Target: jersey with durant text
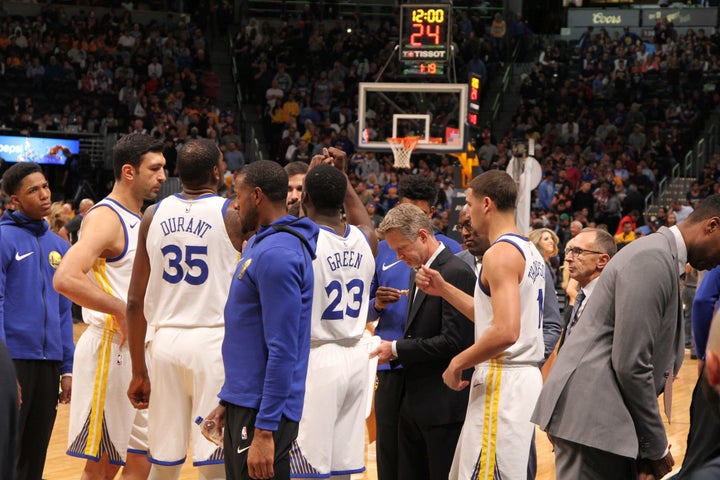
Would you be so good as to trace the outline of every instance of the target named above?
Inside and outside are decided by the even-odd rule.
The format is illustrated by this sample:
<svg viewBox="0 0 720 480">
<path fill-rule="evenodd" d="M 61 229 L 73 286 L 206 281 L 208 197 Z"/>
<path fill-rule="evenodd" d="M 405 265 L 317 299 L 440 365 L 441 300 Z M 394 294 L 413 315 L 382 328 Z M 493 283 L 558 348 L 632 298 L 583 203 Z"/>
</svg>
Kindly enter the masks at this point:
<svg viewBox="0 0 720 480">
<path fill-rule="evenodd" d="M 156 328 L 169 327 L 216 327 L 224 325 L 224 310 L 232 278 L 239 257 L 228 235 L 224 220 L 229 201 L 213 194 L 207 194 L 190 200 L 178 193 L 166 198 L 157 204 L 147 235 L 147 247 L 151 268 L 144 305 L 147 322 Z M 162 269 L 156 267 L 162 265 Z"/>
</svg>

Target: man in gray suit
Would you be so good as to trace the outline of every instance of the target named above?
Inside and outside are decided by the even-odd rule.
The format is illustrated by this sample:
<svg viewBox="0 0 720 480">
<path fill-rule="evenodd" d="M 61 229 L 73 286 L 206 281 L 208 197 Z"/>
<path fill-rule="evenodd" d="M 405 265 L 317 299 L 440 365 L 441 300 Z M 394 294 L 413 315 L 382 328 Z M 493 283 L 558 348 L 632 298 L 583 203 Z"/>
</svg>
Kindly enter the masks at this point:
<svg viewBox="0 0 720 480">
<path fill-rule="evenodd" d="M 609 261 L 618 250 L 613 236 L 603 229 L 585 228 L 569 241 L 564 253 L 570 278 L 577 281 L 580 289 L 579 294 L 575 301 L 578 306 L 573 306 L 572 312 L 568 319 L 567 325 L 563 325 L 563 333 L 560 340 L 559 350 L 561 348 L 568 332 L 579 319 L 597 283 L 598 278 Z"/>
<path fill-rule="evenodd" d="M 661 229 L 626 246 L 606 266 L 584 310 L 582 318 L 568 336 L 537 402 L 532 420 L 548 433 L 555 447 L 557 479 L 611 479 L 660 478 L 671 470 L 674 463 L 658 406 L 657 396 L 664 391 L 668 395 L 684 354 L 679 278 L 687 261 L 696 269 L 709 269 L 720 263 L 720 195 L 715 195 L 704 199 L 682 225 Z"/>
</svg>

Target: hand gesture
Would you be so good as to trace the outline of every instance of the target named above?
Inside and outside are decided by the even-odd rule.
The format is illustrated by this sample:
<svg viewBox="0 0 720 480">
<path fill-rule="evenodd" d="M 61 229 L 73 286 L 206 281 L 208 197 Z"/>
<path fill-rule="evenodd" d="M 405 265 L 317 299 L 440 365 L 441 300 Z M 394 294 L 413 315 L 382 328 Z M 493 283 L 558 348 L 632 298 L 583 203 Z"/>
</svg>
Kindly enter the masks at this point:
<svg viewBox="0 0 720 480">
<path fill-rule="evenodd" d="M 377 348 L 370 353 L 370 358 L 378 357 L 378 364 L 386 364 L 393 360 L 394 356 L 392 352 L 392 342 L 387 341 L 383 340 Z"/>
<path fill-rule="evenodd" d="M 129 399 L 133 406 L 138 409 L 144 409 L 148 408 L 151 389 L 150 381 L 146 372 L 144 375 L 133 374 L 127 393 Z"/>
<path fill-rule="evenodd" d="M 375 308 L 379 311 L 384 309 L 387 305 L 398 302 L 403 295 L 409 292 L 406 290 L 399 290 L 395 288 L 391 287 L 383 286 L 379 286 L 376 292 L 375 301 Z"/>
<path fill-rule="evenodd" d="M 72 384 L 72 376 L 63 376 L 60 383 L 61 389 L 59 396 L 59 403 L 63 404 L 67 404 L 71 402 Z"/>
<path fill-rule="evenodd" d="M 457 367 L 453 360 L 451 362 L 445 371 L 442 376 L 444 383 L 450 388 L 455 391 L 459 391 L 465 388 L 469 385 L 469 381 L 462 379 L 462 370 Z"/>
<path fill-rule="evenodd" d="M 204 417 L 204 422 L 213 421 L 215 425 L 215 430 L 206 432 L 203 428 L 202 433 L 210 442 L 216 443 L 216 440 L 209 436 L 213 436 L 218 439 L 222 439 L 224 435 L 224 431 L 226 414 L 226 407 L 222 405 L 219 405 Z"/>
<path fill-rule="evenodd" d="M 441 296 L 445 282 L 441 274 L 436 270 L 427 268 L 423 264 L 417 271 L 415 279 L 416 286 L 429 295 Z"/>
<path fill-rule="evenodd" d="M 248 451 L 247 463 L 249 476 L 255 479 L 268 479 L 274 477 L 274 441 L 271 431 L 263 430 L 256 428 L 252 442 Z"/>
</svg>

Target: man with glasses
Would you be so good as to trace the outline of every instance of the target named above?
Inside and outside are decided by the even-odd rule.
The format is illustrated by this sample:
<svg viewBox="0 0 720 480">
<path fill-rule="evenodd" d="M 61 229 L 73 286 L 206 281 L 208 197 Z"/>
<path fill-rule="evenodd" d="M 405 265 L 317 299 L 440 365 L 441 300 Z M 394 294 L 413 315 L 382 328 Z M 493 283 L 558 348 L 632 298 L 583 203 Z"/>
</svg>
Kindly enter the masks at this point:
<svg viewBox="0 0 720 480">
<path fill-rule="evenodd" d="M 560 339 L 560 344 L 558 348 L 561 348 L 566 338 L 579 319 L 589 297 L 593 290 L 602 271 L 617 250 L 614 239 L 606 230 L 591 228 L 585 228 L 569 242 L 568 246 L 565 250 L 565 257 L 570 278 L 576 280 L 579 286 L 578 292 L 573 309 L 567 324 L 563 326 L 563 333 Z"/>
<path fill-rule="evenodd" d="M 672 470 L 674 464 L 657 398 L 663 392 L 666 418 L 670 420 L 672 383 L 684 357 L 680 279 L 687 263 L 698 269 L 709 269 L 720 264 L 720 195 L 713 195 L 701 201 L 685 222 L 632 242 L 616 254 L 604 268 L 586 305 L 581 304 L 580 320 L 570 327 L 566 340 L 539 397 L 531 420 L 547 433 L 554 444 L 557 479 L 595 478 L 600 479 L 661 478 Z M 600 254 L 601 248 L 573 242 L 578 251 L 576 259 Z"/>
</svg>

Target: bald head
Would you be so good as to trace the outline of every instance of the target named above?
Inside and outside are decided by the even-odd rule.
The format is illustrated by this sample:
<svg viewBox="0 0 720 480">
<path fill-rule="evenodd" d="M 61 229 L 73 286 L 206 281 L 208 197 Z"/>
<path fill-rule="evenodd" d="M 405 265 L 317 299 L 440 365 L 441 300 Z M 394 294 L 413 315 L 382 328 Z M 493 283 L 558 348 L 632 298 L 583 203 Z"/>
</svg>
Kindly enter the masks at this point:
<svg viewBox="0 0 720 480">
<path fill-rule="evenodd" d="M 579 221 L 575 221 L 571 222 L 570 227 L 570 232 L 572 237 L 576 236 L 581 232 L 583 228 L 583 224 Z"/>
<path fill-rule="evenodd" d="M 94 206 L 94 201 L 89 198 L 85 198 L 80 201 L 78 208 L 79 214 L 84 215 L 88 210 Z"/>
</svg>

